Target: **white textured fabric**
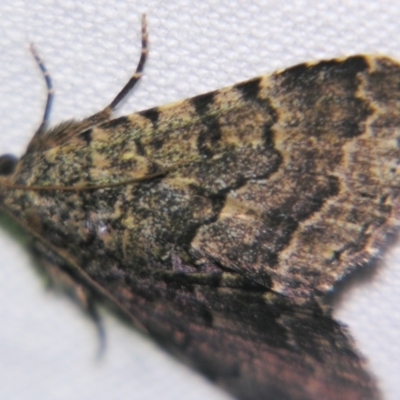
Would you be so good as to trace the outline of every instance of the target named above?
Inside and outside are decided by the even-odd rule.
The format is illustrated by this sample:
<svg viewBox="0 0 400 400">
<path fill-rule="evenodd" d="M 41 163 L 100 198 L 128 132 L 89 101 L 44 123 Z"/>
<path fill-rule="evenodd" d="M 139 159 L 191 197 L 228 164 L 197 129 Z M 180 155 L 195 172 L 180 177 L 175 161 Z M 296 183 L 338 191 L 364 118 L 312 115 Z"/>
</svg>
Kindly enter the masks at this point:
<svg viewBox="0 0 400 400">
<path fill-rule="evenodd" d="M 150 53 L 143 80 L 118 112 L 123 114 L 195 95 L 303 61 L 356 53 L 382 53 L 400 58 L 400 5 L 398 1 L 256 1 L 242 0 L 206 1 L 172 0 L 166 1 L 88 0 L 36 1 L 2 0 L 0 7 L 0 154 L 7 152 L 21 155 L 40 120 L 45 96 L 43 81 L 28 51 L 29 42 L 34 42 L 52 76 L 57 96 L 51 115 L 53 123 L 72 117 L 83 117 L 99 110 L 109 102 L 126 81 L 137 62 L 140 44 L 140 13 L 147 12 L 150 37 Z M 98 342 L 95 328 L 69 300 L 44 290 L 40 279 L 32 268 L 33 261 L 25 250 L 21 238 L 12 236 L 1 224 L 0 237 L 0 399 L 137 399 L 222 399 L 228 396 L 163 352 L 152 342 L 124 326 L 106 313 L 107 350 L 100 362 L 96 358 Z M 400 267 L 400 246 L 394 246 L 372 277 L 357 280 L 343 293 L 335 316 L 347 324 L 360 350 L 369 361 L 370 369 L 377 375 L 386 400 L 399 399 L 398 380 L 400 373 Z"/>
</svg>

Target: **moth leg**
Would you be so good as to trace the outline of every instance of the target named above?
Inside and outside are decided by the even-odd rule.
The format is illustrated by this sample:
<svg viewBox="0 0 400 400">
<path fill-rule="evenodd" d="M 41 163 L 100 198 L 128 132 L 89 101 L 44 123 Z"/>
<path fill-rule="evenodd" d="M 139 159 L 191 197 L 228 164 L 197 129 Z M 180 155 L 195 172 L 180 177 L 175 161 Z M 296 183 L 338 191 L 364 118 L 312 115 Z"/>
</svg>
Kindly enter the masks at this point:
<svg viewBox="0 0 400 400">
<path fill-rule="evenodd" d="M 44 78 L 47 90 L 47 96 L 46 103 L 41 123 L 35 134 L 35 135 L 45 131 L 48 125 L 49 117 L 53 100 L 54 94 L 52 83 L 50 76 L 45 66 L 43 61 L 40 57 L 35 48 L 33 44 L 30 45 L 30 50 L 36 62 L 42 73 L 43 78 Z"/>
<path fill-rule="evenodd" d="M 101 317 L 98 312 L 96 299 L 92 292 L 83 285 L 76 281 L 68 272 L 64 271 L 57 256 L 56 256 L 38 241 L 34 241 L 31 246 L 35 257 L 37 260 L 37 267 L 46 278 L 48 288 L 57 292 L 65 294 L 75 302 L 85 314 L 89 316 L 96 326 L 99 341 L 98 358 L 103 354 L 105 347 L 105 332 Z"/>
</svg>

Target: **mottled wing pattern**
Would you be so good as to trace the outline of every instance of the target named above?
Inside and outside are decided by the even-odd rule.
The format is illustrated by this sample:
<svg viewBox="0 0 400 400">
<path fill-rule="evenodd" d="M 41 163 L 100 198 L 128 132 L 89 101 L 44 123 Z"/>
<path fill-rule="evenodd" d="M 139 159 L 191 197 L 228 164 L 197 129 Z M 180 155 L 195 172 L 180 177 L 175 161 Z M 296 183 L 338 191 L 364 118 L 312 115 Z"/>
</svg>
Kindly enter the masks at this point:
<svg viewBox="0 0 400 400">
<path fill-rule="evenodd" d="M 160 271 L 165 267 L 152 260 L 152 265 L 159 274 L 149 275 L 142 271 L 126 269 L 115 261 L 112 272 L 105 269 L 114 262 L 112 257 L 104 255 L 92 258 L 90 265 L 84 268 L 95 281 L 85 276 L 82 269 L 74 270 L 72 259 L 56 259 L 64 251 L 59 247 L 54 254 L 39 248 L 46 261 L 54 262 L 73 275 L 76 280 L 111 302 L 111 306 L 119 305 L 123 312 L 133 316 L 138 327 L 148 333 L 172 353 L 241 400 L 321 400 L 372 400 L 380 398 L 374 381 L 364 369 L 364 361 L 354 349 L 353 343 L 342 326 L 322 311 L 316 303 L 301 307 L 289 305 L 285 297 L 274 293 L 234 272 L 220 274 L 215 271 L 188 273 L 190 266 L 181 265 L 179 271 Z"/>
<path fill-rule="evenodd" d="M 132 205 L 122 217 L 133 222 L 125 225 L 126 234 L 135 238 L 133 256 L 146 247 L 165 257 L 173 248 L 182 247 L 185 256 L 241 273 L 267 287 L 296 299 L 324 294 L 348 272 L 376 255 L 384 239 L 398 224 L 396 201 L 399 187 L 398 160 L 400 73 L 399 64 L 387 58 L 356 56 L 351 58 L 301 65 L 185 101 L 120 118 L 80 133 L 75 141 L 59 139 L 62 143 L 26 154 L 15 182 L 31 185 L 55 185 L 79 187 L 116 184 L 144 179 L 145 183 L 137 183 L 126 200 Z"/>
<path fill-rule="evenodd" d="M 224 386 L 242 400 L 281 399 L 376 399 L 376 389 L 342 328 L 314 302 L 355 267 L 372 259 L 382 246 L 386 235 L 397 228 L 398 192 L 400 64 L 383 57 L 356 56 L 345 59 L 301 65 L 168 106 L 152 109 L 79 130 L 79 123 L 69 122 L 45 134 L 21 159 L 12 175 L 2 178 L 1 207 L 27 229 L 48 249 L 42 254 L 131 315 L 138 324 L 174 352 Z"/>
</svg>

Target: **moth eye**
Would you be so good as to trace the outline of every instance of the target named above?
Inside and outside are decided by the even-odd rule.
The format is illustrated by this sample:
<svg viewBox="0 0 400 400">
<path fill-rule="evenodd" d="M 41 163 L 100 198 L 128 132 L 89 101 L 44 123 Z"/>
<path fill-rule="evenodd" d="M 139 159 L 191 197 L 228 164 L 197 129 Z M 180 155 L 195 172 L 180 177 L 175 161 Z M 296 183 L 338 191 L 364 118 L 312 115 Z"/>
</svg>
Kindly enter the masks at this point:
<svg viewBox="0 0 400 400">
<path fill-rule="evenodd" d="M 5 155 L 0 156 L 0 175 L 9 175 L 13 173 L 15 169 L 16 163 L 17 165 L 18 159 L 13 155 L 9 154 L 5 154 Z"/>
</svg>

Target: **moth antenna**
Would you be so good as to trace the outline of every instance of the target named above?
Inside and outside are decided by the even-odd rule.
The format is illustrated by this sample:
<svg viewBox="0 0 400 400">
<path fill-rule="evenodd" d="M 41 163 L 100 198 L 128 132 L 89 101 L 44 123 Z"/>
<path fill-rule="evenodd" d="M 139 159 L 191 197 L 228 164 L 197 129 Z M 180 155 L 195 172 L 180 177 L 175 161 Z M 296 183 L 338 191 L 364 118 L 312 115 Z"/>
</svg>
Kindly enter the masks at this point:
<svg viewBox="0 0 400 400">
<path fill-rule="evenodd" d="M 134 87 L 141 77 L 144 66 L 147 59 L 148 49 L 148 38 L 146 18 L 146 14 L 142 14 L 141 25 L 141 43 L 142 45 L 140 58 L 135 71 L 131 78 L 127 83 L 117 95 L 107 108 L 114 110 L 117 106 L 123 99 L 128 93 Z"/>
<path fill-rule="evenodd" d="M 45 66 L 43 61 L 40 57 L 32 42 L 30 45 L 30 50 L 36 62 L 42 73 L 43 78 L 44 78 L 47 90 L 47 96 L 46 103 L 41 123 L 39 127 L 36 132 L 36 134 L 44 131 L 48 125 L 49 117 L 53 100 L 54 94 L 52 83 L 49 73 Z"/>
</svg>

